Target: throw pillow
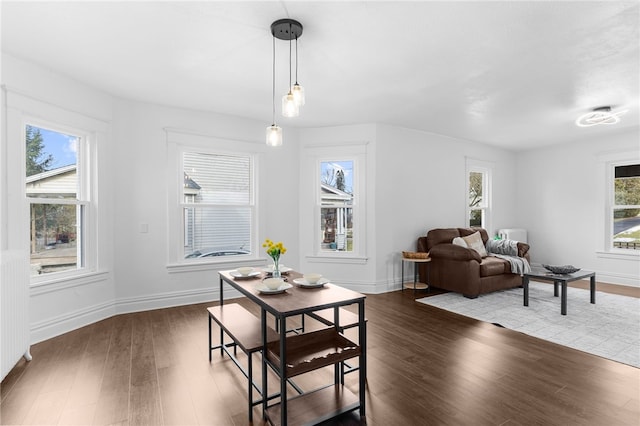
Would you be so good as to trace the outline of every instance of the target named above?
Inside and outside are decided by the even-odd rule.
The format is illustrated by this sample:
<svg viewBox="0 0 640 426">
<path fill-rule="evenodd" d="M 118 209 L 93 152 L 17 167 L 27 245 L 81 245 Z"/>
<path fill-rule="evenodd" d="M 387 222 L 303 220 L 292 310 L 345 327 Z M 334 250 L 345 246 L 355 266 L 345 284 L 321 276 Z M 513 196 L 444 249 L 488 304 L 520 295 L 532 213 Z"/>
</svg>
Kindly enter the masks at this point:
<svg viewBox="0 0 640 426">
<path fill-rule="evenodd" d="M 484 246 L 480 232 L 476 232 L 466 237 L 461 238 L 467 243 L 468 247 L 476 251 L 483 258 L 488 256 L 487 252 Z"/>
<path fill-rule="evenodd" d="M 454 245 L 458 245 L 462 247 L 468 248 L 468 246 L 464 239 L 461 237 L 455 237 L 452 241 L 452 242 Z"/>
</svg>

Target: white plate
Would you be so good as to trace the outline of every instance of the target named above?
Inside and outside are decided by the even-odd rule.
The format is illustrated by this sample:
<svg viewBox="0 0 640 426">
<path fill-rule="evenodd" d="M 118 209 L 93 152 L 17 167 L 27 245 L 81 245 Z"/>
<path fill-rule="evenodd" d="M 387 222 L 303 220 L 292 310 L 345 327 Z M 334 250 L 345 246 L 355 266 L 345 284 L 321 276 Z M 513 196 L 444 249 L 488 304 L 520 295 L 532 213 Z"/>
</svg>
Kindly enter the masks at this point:
<svg viewBox="0 0 640 426">
<path fill-rule="evenodd" d="M 232 277 L 239 278 L 247 278 L 254 277 L 258 275 L 262 272 L 258 271 L 254 271 L 246 275 L 244 275 L 239 272 L 235 270 L 233 271 L 231 271 L 230 274 Z"/>
<path fill-rule="evenodd" d="M 293 280 L 294 283 L 302 287 L 306 287 L 311 288 L 321 287 L 325 284 L 330 282 L 328 279 L 324 278 L 318 279 L 317 283 L 313 284 L 308 282 L 303 278 L 297 278 Z"/>
<path fill-rule="evenodd" d="M 265 284 L 261 283 L 256 286 L 257 290 L 261 293 L 266 294 L 276 294 L 285 292 L 287 289 L 292 288 L 291 284 L 285 282 L 285 283 L 281 284 L 277 289 L 272 289 L 268 288 Z"/>
<path fill-rule="evenodd" d="M 283 266 L 285 265 L 280 265 L 280 269 L 279 267 L 281 273 L 286 273 L 292 271 L 293 269 L 289 267 Z M 263 268 L 263 271 L 269 273 L 270 275 L 273 271 L 273 266 L 271 266 Z"/>
</svg>

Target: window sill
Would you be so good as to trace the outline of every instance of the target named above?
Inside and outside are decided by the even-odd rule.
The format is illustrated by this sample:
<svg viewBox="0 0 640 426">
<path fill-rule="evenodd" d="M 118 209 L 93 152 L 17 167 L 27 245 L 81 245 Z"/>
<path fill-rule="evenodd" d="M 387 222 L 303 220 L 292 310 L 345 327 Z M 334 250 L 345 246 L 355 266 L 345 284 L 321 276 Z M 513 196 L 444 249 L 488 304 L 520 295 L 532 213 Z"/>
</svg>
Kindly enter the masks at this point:
<svg viewBox="0 0 640 426">
<path fill-rule="evenodd" d="M 311 256 L 306 256 L 307 261 L 311 263 L 325 263 L 348 264 L 360 264 L 362 265 L 367 263 L 368 259 L 367 257 L 353 256 L 331 255 L 313 255 Z"/>
<path fill-rule="evenodd" d="M 637 262 L 640 257 L 640 250 L 629 250 L 627 251 L 597 251 L 595 255 L 599 258 L 603 258 L 622 260 L 629 260 Z"/>
<path fill-rule="evenodd" d="M 240 260 L 210 261 L 200 261 L 176 263 L 171 263 L 166 266 L 168 273 L 178 273 L 200 271 L 215 271 L 239 267 L 240 266 L 244 266 L 263 267 L 265 263 L 265 260 L 260 258 L 252 258 L 254 259 Z"/>
<path fill-rule="evenodd" d="M 42 276 L 32 277 L 32 282 L 30 286 L 30 295 L 37 295 L 57 291 L 64 289 L 85 285 L 105 280 L 108 275 L 108 272 L 97 272 L 88 272 L 70 276 L 69 275 L 62 277 L 54 277 L 50 279 L 43 278 Z M 34 278 L 38 281 L 33 282 Z"/>
</svg>

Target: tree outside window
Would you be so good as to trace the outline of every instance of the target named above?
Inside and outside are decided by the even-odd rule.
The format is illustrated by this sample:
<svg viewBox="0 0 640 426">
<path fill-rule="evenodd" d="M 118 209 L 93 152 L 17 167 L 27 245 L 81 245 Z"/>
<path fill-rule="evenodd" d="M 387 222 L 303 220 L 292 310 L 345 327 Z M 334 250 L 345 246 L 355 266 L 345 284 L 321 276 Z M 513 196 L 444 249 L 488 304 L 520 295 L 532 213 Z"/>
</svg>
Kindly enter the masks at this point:
<svg viewBox="0 0 640 426">
<path fill-rule="evenodd" d="M 476 227 L 483 227 L 483 213 L 484 209 L 483 196 L 483 174 L 479 172 L 469 172 L 469 226 Z"/>
</svg>

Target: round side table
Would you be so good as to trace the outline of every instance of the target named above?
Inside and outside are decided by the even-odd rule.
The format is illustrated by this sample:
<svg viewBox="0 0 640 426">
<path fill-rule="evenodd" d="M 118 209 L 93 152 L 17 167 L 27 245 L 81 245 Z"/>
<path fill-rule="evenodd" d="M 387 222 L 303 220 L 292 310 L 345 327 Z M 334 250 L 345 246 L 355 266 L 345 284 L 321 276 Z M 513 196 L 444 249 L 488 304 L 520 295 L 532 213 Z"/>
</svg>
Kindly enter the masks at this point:
<svg viewBox="0 0 640 426">
<path fill-rule="evenodd" d="M 425 263 L 427 264 L 432 261 L 430 257 L 424 258 L 407 258 L 403 256 L 402 258 L 401 277 L 402 291 L 404 291 L 405 287 L 409 289 L 413 289 L 414 293 L 418 290 L 429 290 L 429 265 L 427 265 L 427 283 L 417 282 L 418 268 L 419 264 Z M 414 267 L 414 276 L 413 285 L 409 284 L 405 284 L 404 280 L 404 276 L 405 262 L 413 263 Z"/>
</svg>

